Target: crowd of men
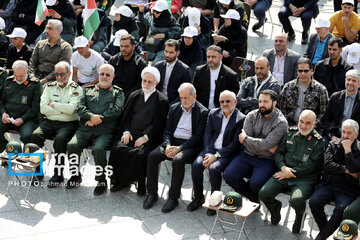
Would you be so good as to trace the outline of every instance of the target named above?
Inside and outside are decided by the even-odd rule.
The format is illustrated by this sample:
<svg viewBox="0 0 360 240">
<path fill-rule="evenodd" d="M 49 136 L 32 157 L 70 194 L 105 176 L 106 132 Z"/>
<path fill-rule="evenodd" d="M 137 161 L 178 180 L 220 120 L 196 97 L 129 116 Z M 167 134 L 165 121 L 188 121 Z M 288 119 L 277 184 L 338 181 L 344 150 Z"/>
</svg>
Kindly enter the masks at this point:
<svg viewBox="0 0 360 240">
<path fill-rule="evenodd" d="M 317 1 L 286 1 L 278 16 L 286 32 L 275 36 L 273 49 L 266 50 L 255 62 L 255 75 L 242 79 L 230 68 L 229 59 L 239 55 L 240 50 L 227 48 L 246 35 L 249 19 L 244 10 L 244 4 L 250 5 L 259 21 L 251 28 L 255 32 L 265 24 L 265 12 L 271 5 L 271 1 L 263 0 L 257 1 L 217 0 L 215 5 L 207 1 L 184 1 L 183 6 L 184 17 L 179 10 L 169 17 L 167 1 L 157 0 L 151 10 L 147 10 L 142 2 L 136 7 L 124 5 L 117 10 L 114 25 L 114 40 L 107 39 L 108 21 L 105 11 L 98 9 L 102 24 L 90 40 L 82 36 L 75 37 L 75 33 L 83 30 L 74 24 L 81 18 L 82 6 L 75 0 L 72 6 L 68 0 L 46 0 L 51 14 L 41 27 L 31 22 L 30 9 L 22 9 L 28 2 L 20 0 L 15 3 L 11 0 L 1 7 L 12 7 L 16 18 L 0 20 L 1 33 L 11 39 L 0 72 L 0 106 L 2 117 L 0 124 L 0 152 L 6 151 L 7 142 L 4 135 L 7 130 L 18 130 L 23 144 L 33 143 L 42 148 L 46 139 L 54 139 L 55 161 L 54 172 L 47 184 L 49 188 L 62 186 L 68 171 L 70 177 L 64 185 L 68 190 L 81 186 L 80 157 L 83 149 L 91 145 L 96 167 L 94 196 L 107 192 L 109 177 L 111 192 L 119 191 L 136 182 L 138 196 L 147 195 L 142 208 L 151 209 L 158 199 L 159 164 L 166 159 L 172 162 L 171 182 L 168 199 L 162 209 L 164 213 L 170 212 L 178 206 L 186 164 L 191 164 L 194 198 L 187 207 L 188 212 L 196 210 L 205 202 L 203 187 L 203 173 L 206 168 L 210 175 L 211 192 L 221 190 L 222 179 L 237 192 L 253 202 L 263 202 L 270 212 L 272 224 L 277 225 L 281 219 L 281 202 L 275 198 L 279 193 L 290 192 L 290 205 L 295 209 L 296 218 L 292 228 L 293 233 L 300 233 L 307 200 L 320 231 L 316 239 L 326 239 L 333 234 L 343 220 L 351 220 L 358 224 L 360 220 L 360 144 L 359 140 L 360 106 L 360 71 L 357 67 L 360 57 L 360 47 L 355 44 L 360 26 L 360 17 L 355 13 L 353 0 L 343 0 L 339 11 L 328 19 L 321 17 L 316 20 L 316 34 L 309 36 L 311 21 L 319 13 Z M 309 44 L 304 57 L 288 48 L 295 35 L 288 18 L 292 16 L 301 17 L 303 25 L 302 44 Z M 125 22 L 130 26 L 136 12 L 152 34 L 152 44 L 148 34 L 142 42 L 137 28 L 115 30 Z M 322 209 L 332 200 L 336 206 L 329 221 Z M 245 31 L 245 35 L 233 36 L 234 25 Z M 174 15 L 183 21 L 183 29 L 174 22 Z M 216 31 L 211 40 L 207 24 Z M 216 215 L 215 211 L 208 209 L 207 216 Z M 150 56 L 154 56 L 152 66 L 148 66 Z M 96 1 L 99 7 L 107 7 L 100 1 Z M 69 160 L 69 169 L 65 169 L 65 160 Z M 213 23 L 209 20 L 214 9 Z M 110 150 L 110 157 L 106 157 L 106 150 Z M 105 36 L 105 45 L 100 41 Z M 342 49 L 348 48 L 345 56 Z M 28 45 L 34 43 L 34 49 Z M 193 9 L 201 7 L 202 11 Z"/>
</svg>

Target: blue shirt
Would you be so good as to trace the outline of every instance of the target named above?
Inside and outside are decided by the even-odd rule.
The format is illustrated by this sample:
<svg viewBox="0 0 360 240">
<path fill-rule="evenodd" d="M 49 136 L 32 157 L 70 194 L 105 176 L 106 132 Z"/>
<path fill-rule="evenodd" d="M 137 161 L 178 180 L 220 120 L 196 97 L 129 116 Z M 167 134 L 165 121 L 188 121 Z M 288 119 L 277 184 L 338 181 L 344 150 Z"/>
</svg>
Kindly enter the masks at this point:
<svg viewBox="0 0 360 240">
<path fill-rule="evenodd" d="M 346 91 L 344 106 L 343 119 L 343 121 L 342 122 L 346 120 L 347 119 L 351 119 L 352 112 L 356 97 L 358 93 L 354 94 L 351 96 L 350 97 Z"/>
<path fill-rule="evenodd" d="M 322 43 L 319 35 L 318 39 L 319 38 L 318 42 L 314 56 L 312 63 L 315 64 L 319 61 L 322 60 L 322 57 L 325 46 L 326 43 L 328 38 L 329 38 L 330 32 Z"/>
</svg>

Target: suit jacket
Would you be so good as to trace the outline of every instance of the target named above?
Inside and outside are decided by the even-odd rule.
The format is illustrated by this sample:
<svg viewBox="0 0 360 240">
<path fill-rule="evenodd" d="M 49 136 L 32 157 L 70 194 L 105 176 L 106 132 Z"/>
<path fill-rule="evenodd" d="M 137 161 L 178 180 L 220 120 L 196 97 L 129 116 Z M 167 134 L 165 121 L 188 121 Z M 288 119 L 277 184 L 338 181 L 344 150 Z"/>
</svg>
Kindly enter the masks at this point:
<svg viewBox="0 0 360 240">
<path fill-rule="evenodd" d="M 218 152 L 222 158 L 230 157 L 239 151 L 240 151 L 242 146 L 238 140 L 238 136 L 241 132 L 244 123 L 245 115 L 235 108 L 229 120 L 224 132 L 223 139 L 222 148 Z M 222 128 L 222 122 L 224 117 L 223 112 L 221 108 L 215 108 L 210 111 L 207 121 L 205 129 L 204 138 L 204 153 L 209 153 L 213 154 L 217 152 L 214 147 L 214 144 L 218 137 Z"/>
<path fill-rule="evenodd" d="M 324 130 L 323 135 L 329 137 L 330 140 L 332 136 L 341 137 L 340 127 L 341 127 L 344 109 L 344 106 L 346 94 L 346 90 L 342 90 L 334 93 L 331 97 L 325 113 L 323 118 Z M 360 124 L 360 93 L 357 93 L 357 95 L 353 106 L 351 118 Z"/>
<path fill-rule="evenodd" d="M 185 82 L 191 82 L 190 73 L 190 69 L 188 66 L 178 59 L 175 64 L 172 73 L 171 73 L 167 87 L 167 92 L 168 102 L 171 104 L 178 100 L 178 89 L 181 84 Z M 166 68 L 167 62 L 164 60 L 159 62 L 153 67 L 155 67 L 159 70 L 161 77 L 159 84 L 155 87 L 161 92 L 162 92 L 165 77 L 166 73 Z"/>
<path fill-rule="evenodd" d="M 319 37 L 318 35 L 314 33 L 315 34 L 311 34 L 309 41 L 308 47 L 304 55 L 305 58 L 308 58 L 312 60 L 314 59 L 315 54 L 318 42 L 319 42 Z M 326 39 L 325 45 L 322 56 L 322 58 L 321 60 L 329 57 L 328 50 L 328 42 L 333 36 L 330 32 L 328 35 L 327 41 Z"/>
<path fill-rule="evenodd" d="M 203 106 L 202 104 L 197 101 L 196 100 L 192 109 L 191 108 L 192 114 L 192 134 L 191 138 L 187 140 L 180 146 L 182 150 L 193 148 L 197 148 L 201 149 L 202 145 L 203 135 L 208 113 L 208 109 Z M 164 146 L 168 145 L 172 145 L 174 137 L 173 135 L 176 129 L 182 115 L 183 109 L 182 111 L 181 102 L 179 102 L 172 105 L 171 106 L 168 114 L 166 123 L 166 127 L 164 131 L 164 140 L 162 145 Z"/>
<path fill-rule="evenodd" d="M 300 54 L 296 52 L 289 49 L 287 49 L 287 51 L 285 55 L 284 68 L 284 76 L 283 83 L 284 85 L 288 82 L 292 80 L 297 78 L 297 67 L 296 63 L 300 57 Z M 276 54 L 275 49 L 268 49 L 270 50 L 266 50 L 263 52 L 263 56 L 267 58 L 270 64 L 270 71 L 273 72 L 273 70 L 275 62 L 275 56 Z M 277 80 L 281 81 L 281 78 Z"/>
<path fill-rule="evenodd" d="M 239 90 L 239 82 L 237 73 L 228 67 L 221 63 L 221 68 L 219 73 L 218 78 L 215 82 L 216 87 L 215 88 L 214 99 L 214 103 L 215 107 L 220 107 L 219 98 L 221 91 L 228 90 L 233 92 L 236 94 Z M 209 65 L 205 64 L 197 67 L 194 76 L 193 84 L 196 89 L 197 93 L 197 99 L 200 103 L 206 107 L 208 107 L 209 103 L 210 91 L 210 70 Z"/>
</svg>

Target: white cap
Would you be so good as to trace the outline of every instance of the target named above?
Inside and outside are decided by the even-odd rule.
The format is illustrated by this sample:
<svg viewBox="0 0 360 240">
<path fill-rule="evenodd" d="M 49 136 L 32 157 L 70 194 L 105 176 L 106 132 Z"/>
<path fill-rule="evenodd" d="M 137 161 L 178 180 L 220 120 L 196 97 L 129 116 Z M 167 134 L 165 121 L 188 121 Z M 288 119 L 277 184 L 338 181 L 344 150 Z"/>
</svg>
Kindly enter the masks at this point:
<svg viewBox="0 0 360 240">
<path fill-rule="evenodd" d="M 88 44 L 88 40 L 87 38 L 83 36 L 78 36 L 80 37 L 75 38 L 74 44 L 74 48 L 82 47 L 86 47 Z"/>
<path fill-rule="evenodd" d="M 141 77 L 143 80 L 145 73 L 149 73 L 153 75 L 158 83 L 160 82 L 160 73 L 157 68 L 151 66 L 147 66 L 149 67 L 145 67 L 142 71 L 141 73 Z"/>
<path fill-rule="evenodd" d="M 121 36 L 126 35 L 124 34 L 128 34 L 128 33 L 125 29 L 121 29 L 119 30 L 115 33 L 115 37 L 113 45 L 116 46 L 120 46 L 120 40 Z"/>
<path fill-rule="evenodd" d="M 328 18 L 324 17 L 318 17 L 316 20 L 316 28 L 320 28 L 325 27 L 329 28 L 330 26 L 330 22 Z"/>
<path fill-rule="evenodd" d="M 57 0 L 46 0 L 46 5 L 49 6 L 54 6 Z"/>
<path fill-rule="evenodd" d="M 350 4 L 354 6 L 354 0 L 343 0 L 342 3 L 343 4 L 348 3 L 346 4 Z"/>
<path fill-rule="evenodd" d="M 209 205 L 212 206 L 216 206 L 221 202 L 223 197 L 223 193 L 220 191 L 214 191 L 211 195 L 209 199 Z"/>
<path fill-rule="evenodd" d="M 132 17 L 130 16 L 134 13 L 133 12 L 128 6 L 124 5 L 123 5 L 117 9 L 115 13 L 118 14 L 120 14 L 126 17 Z"/>
<path fill-rule="evenodd" d="M 187 10 L 188 8 L 187 15 L 188 13 L 189 26 L 195 26 L 195 24 L 196 24 L 200 25 L 200 21 L 201 13 L 199 9 L 194 7 L 190 7 L 190 9 L 188 6 Z"/>
<path fill-rule="evenodd" d="M 180 36 L 193 37 L 198 35 L 198 31 L 196 27 L 192 26 L 189 26 L 185 28 L 184 31 L 184 33 Z"/>
<path fill-rule="evenodd" d="M 231 0 L 219 0 L 220 3 L 228 5 L 230 4 Z"/>
<path fill-rule="evenodd" d="M 360 44 L 358 43 L 354 43 L 349 46 L 349 49 L 347 57 L 347 61 L 353 64 L 355 64 L 359 62 L 360 56 Z"/>
<path fill-rule="evenodd" d="M 165 10 L 168 10 L 168 5 L 167 1 L 162 0 L 158 0 L 155 2 L 155 6 L 152 8 L 156 11 L 161 12 Z"/>
<path fill-rule="evenodd" d="M 6 25 L 4 19 L 0 17 L 0 30 L 1 30 L 5 29 Z"/>
<path fill-rule="evenodd" d="M 219 15 L 223 18 L 233 19 L 236 20 L 240 20 L 240 15 L 238 11 L 237 13 L 237 11 L 233 9 L 229 9 L 225 15 Z"/>
<path fill-rule="evenodd" d="M 12 38 L 20 37 L 21 38 L 26 38 L 27 34 L 27 33 L 24 29 L 20 28 L 14 28 L 12 33 L 9 35 L 7 35 L 7 37 Z"/>
</svg>

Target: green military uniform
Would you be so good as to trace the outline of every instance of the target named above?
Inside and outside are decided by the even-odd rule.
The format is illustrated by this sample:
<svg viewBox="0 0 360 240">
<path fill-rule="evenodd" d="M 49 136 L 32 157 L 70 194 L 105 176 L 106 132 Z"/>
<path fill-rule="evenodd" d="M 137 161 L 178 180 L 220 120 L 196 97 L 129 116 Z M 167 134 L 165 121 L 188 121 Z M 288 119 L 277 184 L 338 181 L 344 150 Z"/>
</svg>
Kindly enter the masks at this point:
<svg viewBox="0 0 360 240">
<path fill-rule="evenodd" d="M 8 73 L 5 69 L 0 67 L 0 91 L 2 91 L 1 89 L 3 88 L 5 81 L 7 78 L 8 77 Z"/>
<path fill-rule="evenodd" d="M 31 141 L 41 147 L 43 146 L 45 140 L 55 137 L 54 142 L 54 147 L 55 153 L 66 153 L 67 148 L 67 144 L 73 136 L 78 126 L 79 121 L 79 117 L 76 111 L 79 102 L 83 94 L 82 88 L 75 82 L 69 80 L 64 88 L 60 87 L 56 81 L 53 82 L 47 85 L 41 97 L 40 104 L 40 111 L 46 118 L 46 120 L 42 121 L 37 129 L 32 133 Z M 64 165 L 64 157 L 56 158 L 56 165 L 61 166 L 61 170 Z M 62 176 L 63 172 L 55 171 L 55 175 L 59 175 Z M 48 103 L 56 102 L 53 108 L 48 104 Z"/>
<path fill-rule="evenodd" d="M 39 122 L 40 111 L 39 106 L 40 98 L 42 91 L 42 85 L 37 78 L 36 78 L 28 74 L 27 80 L 23 83 L 19 85 L 14 78 L 14 76 L 8 77 L 6 81 L 2 90 L 2 95 L 0 101 L 0 107 L 1 115 L 6 113 L 15 120 L 20 117 L 24 122 L 19 128 L 11 123 L 4 124 L 1 120 L 0 125 L 0 151 L 3 151 L 5 149 L 7 142 L 4 136 L 5 132 L 11 129 L 18 130 L 20 133 L 20 137 L 21 141 L 25 144 L 30 142 L 31 137 L 32 133 L 36 128 Z"/>
<path fill-rule="evenodd" d="M 358 224 L 360 223 L 360 195 L 356 200 L 346 207 L 343 214 L 343 219 L 350 219 L 354 221 Z M 360 183 L 360 177 L 359 179 L 359 185 Z"/>
<path fill-rule="evenodd" d="M 116 133 L 124 103 L 124 95 L 122 89 L 112 84 L 109 88 L 105 89 L 100 88 L 98 83 L 95 85 L 88 86 L 84 89 L 84 93 L 78 106 L 77 111 L 80 117 L 80 126 L 71 140 L 68 144 L 67 149 L 71 161 L 71 154 L 76 153 L 79 161 L 82 149 L 83 149 L 92 143 L 92 153 L 94 157 L 95 164 L 101 166 L 104 171 L 107 164 L 106 153 L 106 149 L 110 148 Z M 101 124 L 93 127 L 85 126 L 86 122 L 90 120 L 92 116 L 97 114 L 103 116 Z M 96 181 L 105 181 L 105 176 L 103 171 L 101 176 L 96 176 Z M 75 165 L 71 162 L 70 160 L 71 165 Z"/>
<path fill-rule="evenodd" d="M 262 187 L 259 193 L 260 198 L 269 210 L 272 215 L 275 211 L 279 203 L 275 198 L 278 194 L 287 191 L 291 191 L 289 203 L 295 210 L 297 215 L 300 216 L 304 213 L 306 205 L 306 201 L 310 196 L 317 182 L 320 175 L 321 166 L 323 165 L 324 147 L 324 140 L 320 134 L 314 130 L 306 136 L 303 136 L 297 129 L 297 127 L 291 127 L 287 134 L 283 138 L 276 152 L 274 157 L 276 165 L 280 170 L 284 165 L 297 171 L 293 174 L 297 177 L 294 178 L 279 180 L 274 177 L 270 178 L 268 182 Z"/>
</svg>

